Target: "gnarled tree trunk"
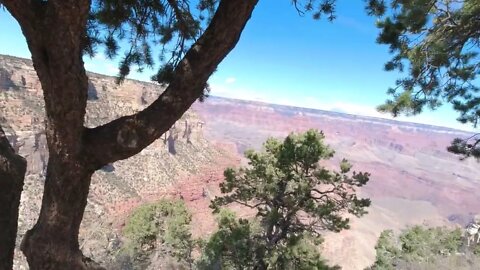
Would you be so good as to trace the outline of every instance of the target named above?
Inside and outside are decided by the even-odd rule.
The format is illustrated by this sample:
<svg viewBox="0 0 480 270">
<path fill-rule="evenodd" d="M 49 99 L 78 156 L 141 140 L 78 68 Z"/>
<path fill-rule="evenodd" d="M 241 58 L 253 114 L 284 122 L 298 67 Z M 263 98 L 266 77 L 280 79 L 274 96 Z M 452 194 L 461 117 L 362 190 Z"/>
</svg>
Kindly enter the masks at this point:
<svg viewBox="0 0 480 270">
<path fill-rule="evenodd" d="M 78 235 L 87 199 L 91 177 L 95 169 L 89 165 L 88 158 L 84 152 L 84 121 L 88 91 L 88 81 L 83 61 L 83 42 L 90 5 L 90 0 L 70 1 L 49 1 L 38 4 L 28 21 L 20 20 L 20 24 L 27 39 L 27 43 L 32 55 L 33 64 L 41 83 L 45 101 L 46 121 L 45 130 L 49 154 L 42 204 L 39 218 L 36 224 L 24 237 L 21 248 L 26 257 L 31 269 L 95 269 L 99 267 L 83 256 L 79 248 Z"/>
<path fill-rule="evenodd" d="M 13 268 L 13 260 L 17 231 L 17 225 L 19 208 L 21 193 L 23 188 L 25 172 L 26 172 L 26 162 L 24 158 L 16 154 L 6 137 L 6 136 L 1 127 L 0 128 L 0 270 L 8 270 Z"/>
<path fill-rule="evenodd" d="M 79 228 L 87 201 L 91 177 L 95 170 L 115 161 L 127 158 L 138 153 L 166 132 L 201 95 L 208 79 L 221 61 L 235 46 L 258 0 L 222 0 L 208 28 L 187 53 L 174 72 L 173 80 L 162 95 L 146 109 L 136 114 L 120 118 L 100 127 L 90 129 L 84 128 L 84 120 L 88 89 L 88 81 L 82 59 L 82 42 L 86 32 L 86 23 L 90 8 L 90 0 L 60 0 L 36 1 L 0 0 L 19 22 L 31 52 L 34 66 L 41 83 L 44 94 L 46 109 L 46 134 L 49 152 L 49 158 L 43 199 L 40 216 L 35 226 L 26 234 L 21 247 L 32 270 L 39 269 L 100 269 L 98 265 L 83 256 L 79 248 L 78 238 Z"/>
</svg>

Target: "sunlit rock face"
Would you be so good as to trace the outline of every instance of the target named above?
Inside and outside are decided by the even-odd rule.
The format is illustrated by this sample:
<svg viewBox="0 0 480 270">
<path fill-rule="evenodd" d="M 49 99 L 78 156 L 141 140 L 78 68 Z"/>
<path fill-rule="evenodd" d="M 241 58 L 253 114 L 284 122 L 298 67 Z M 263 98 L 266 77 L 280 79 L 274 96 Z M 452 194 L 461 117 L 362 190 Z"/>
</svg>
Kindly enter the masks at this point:
<svg viewBox="0 0 480 270">
<path fill-rule="evenodd" d="M 95 173 L 80 237 L 83 254 L 107 266 L 122 240 L 121 233 L 122 223 L 133 208 L 143 202 L 154 200 L 166 195 L 184 199 L 193 214 L 193 235 L 206 236 L 215 229 L 215 219 L 210 215 L 209 199 L 219 194 L 218 183 L 223 178 L 222 169 L 239 162 L 236 158 L 249 148 L 259 148 L 268 136 L 283 137 L 292 132 L 315 128 L 324 131 L 327 142 L 336 150 L 336 157 L 325 166 L 337 165 L 342 158 L 347 158 L 354 166 L 354 170 L 372 172 L 371 181 L 360 193 L 371 198 L 373 203 L 368 215 L 360 219 L 353 219 L 352 230 L 326 235 L 322 253 L 333 264 L 339 264 L 345 269 L 362 269 L 373 263 L 375 242 L 383 229 L 399 230 L 411 224 L 444 225 L 452 226 L 465 224 L 474 215 L 480 211 L 480 178 L 480 167 L 475 160 L 460 161 L 445 150 L 453 138 L 469 136 L 467 133 L 450 129 L 339 113 L 261 103 L 210 97 L 203 103 L 197 103 L 160 138 L 136 156 L 107 165 Z M 44 131 L 43 97 L 40 83 L 29 60 L 0 56 L 0 122 L 7 132 L 11 142 L 28 161 L 28 173 L 22 198 L 19 238 L 33 225 L 38 215 L 48 154 Z M 131 114 L 148 106 L 164 89 L 159 85 L 129 80 L 118 86 L 114 78 L 90 73 L 86 126 L 93 127 L 106 123 L 120 116 Z M 25 262 L 18 251 L 15 269 L 25 269 Z M 130 136 L 123 136 L 128 143 Z M 203 169 L 209 163 L 212 167 Z"/>
<path fill-rule="evenodd" d="M 222 156 L 223 152 L 210 145 L 203 137 L 203 123 L 194 112 L 188 111 L 167 133 L 136 156 L 110 164 L 94 174 L 87 209 L 81 231 L 81 245 L 86 255 L 105 263 L 111 258 L 115 244 L 117 232 L 111 229 L 111 213 L 117 204 L 132 200 L 138 202 L 146 198 L 163 192 L 180 178 L 197 173 L 201 168 Z M 43 184 L 48 158 L 47 144 L 44 132 L 44 103 L 41 85 L 30 60 L 0 55 L 0 123 L 5 130 L 13 146 L 27 159 L 28 165 L 20 212 L 18 244 L 27 229 L 32 227 L 38 216 L 43 188 Z M 128 80 L 119 86 L 114 78 L 88 72 L 89 80 L 87 112 L 85 118 L 85 126 L 90 127 L 101 125 L 122 116 L 132 114 L 146 107 L 161 94 L 164 88 L 157 84 Z M 25 269 L 27 264 L 18 251 L 16 257 L 16 269 Z"/>
<path fill-rule="evenodd" d="M 338 233 L 327 233 L 322 252 L 332 264 L 339 264 L 344 269 L 363 269 L 372 264 L 375 258 L 374 247 L 381 231 L 385 229 L 400 230 L 406 226 L 414 224 L 462 226 L 480 211 L 480 178 L 480 167 L 477 161 L 473 159 L 462 161 L 456 156 L 447 152 L 446 148 L 455 137 L 467 138 L 473 134 L 447 128 L 333 112 L 248 101 L 211 97 L 204 103 L 195 104 L 194 109 L 207 123 L 204 132 L 207 139 L 225 141 L 235 144 L 239 152 L 252 147 L 259 148 L 268 136 L 283 137 L 293 131 L 297 132 L 315 128 L 324 132 L 326 140 L 336 152 L 335 157 L 324 165 L 338 167 L 338 162 L 344 157 L 353 164 L 353 170 L 371 172 L 370 182 L 361 190 L 361 194 L 372 199 L 372 207 L 368 210 L 369 214 L 359 219 L 352 219 L 352 229 Z"/>
</svg>

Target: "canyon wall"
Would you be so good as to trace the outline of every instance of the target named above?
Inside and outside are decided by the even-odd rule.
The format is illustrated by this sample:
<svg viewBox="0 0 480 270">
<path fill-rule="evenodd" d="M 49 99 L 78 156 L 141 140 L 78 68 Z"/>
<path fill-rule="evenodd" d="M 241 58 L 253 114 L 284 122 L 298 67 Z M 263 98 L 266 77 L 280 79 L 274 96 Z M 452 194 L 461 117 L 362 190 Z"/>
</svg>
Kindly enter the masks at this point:
<svg viewBox="0 0 480 270">
<path fill-rule="evenodd" d="M 118 243 L 118 228 L 112 228 L 123 211 L 126 215 L 134 206 L 149 199 L 154 199 L 162 195 L 179 179 L 185 179 L 200 172 L 205 167 L 220 159 L 228 158 L 226 152 L 210 144 L 203 136 L 204 124 L 193 111 L 189 111 L 175 123 L 167 133 L 136 156 L 110 164 L 94 174 L 86 212 L 81 230 L 81 245 L 85 254 L 101 262 L 109 261 L 113 244 Z M 48 159 L 47 145 L 44 133 L 44 104 L 41 86 L 30 60 L 0 55 L 0 123 L 7 133 L 11 143 L 28 162 L 27 174 L 21 203 L 18 240 L 20 242 L 24 233 L 34 224 L 39 212 L 46 166 Z M 85 118 L 87 127 L 92 127 L 106 123 L 121 116 L 134 113 L 146 107 L 165 89 L 159 85 L 130 80 L 118 85 L 112 77 L 89 73 L 89 84 L 87 112 Z M 22 255 L 17 251 L 16 258 L 16 269 L 25 269 L 26 265 Z"/>
</svg>

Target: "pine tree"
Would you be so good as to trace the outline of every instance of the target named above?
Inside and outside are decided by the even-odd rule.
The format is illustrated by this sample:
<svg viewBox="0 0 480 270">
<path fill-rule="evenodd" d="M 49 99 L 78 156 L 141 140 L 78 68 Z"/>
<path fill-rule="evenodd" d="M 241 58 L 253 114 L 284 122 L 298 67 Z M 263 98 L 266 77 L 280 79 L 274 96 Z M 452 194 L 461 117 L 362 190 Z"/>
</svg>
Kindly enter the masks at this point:
<svg viewBox="0 0 480 270">
<path fill-rule="evenodd" d="M 349 215 L 359 217 L 366 213 L 365 208 L 370 205 L 370 200 L 357 197 L 356 188 L 365 185 L 369 179 L 369 173 L 357 172 L 350 173 L 352 166 L 345 160 L 341 160 L 339 171 L 331 171 L 318 162 L 332 158 L 335 153 L 324 142 L 324 134 L 314 130 L 310 130 L 300 134 L 291 134 L 282 142 L 273 138 L 267 139 L 262 152 L 247 151 L 245 155 L 249 162 L 247 167 L 238 170 L 230 169 L 225 170 L 225 181 L 220 185 L 223 195 L 214 199 L 211 206 L 217 211 L 223 206 L 234 203 L 253 209 L 256 214 L 257 230 L 250 221 L 242 219 L 238 221 L 225 218 L 220 225 L 220 230 L 227 230 L 226 234 L 235 237 L 247 237 L 242 241 L 235 241 L 242 246 L 236 246 L 220 242 L 221 249 L 218 245 L 218 239 L 230 239 L 222 235 L 226 232 L 215 235 L 212 239 L 216 252 L 210 262 L 220 261 L 223 267 L 231 263 L 235 266 L 247 257 L 251 261 L 242 268 L 232 267 L 232 269 L 329 269 L 319 255 L 317 246 L 321 241 L 321 233 L 326 230 L 337 232 L 349 228 Z M 229 254 L 244 254 L 235 259 Z"/>
<path fill-rule="evenodd" d="M 145 1 L 127 0 L 0 0 L 0 6 L 6 9 L 19 23 L 31 54 L 34 67 L 41 83 L 45 101 L 46 121 L 46 133 L 49 155 L 41 212 L 36 224 L 24 237 L 21 248 L 26 257 L 31 269 L 98 269 L 98 265 L 83 256 L 79 249 L 78 234 L 87 200 L 92 174 L 104 165 L 133 156 L 138 153 L 166 132 L 196 100 L 203 97 L 209 76 L 214 72 L 218 65 L 235 46 L 258 1 L 254 0 L 149 0 Z M 83 55 L 93 55 L 102 48 L 109 58 L 122 53 L 122 60 L 120 64 L 119 83 L 128 75 L 132 67 L 142 69 L 153 65 L 152 47 L 161 47 L 159 72 L 152 78 L 161 83 L 169 83 L 165 91 L 147 108 L 135 114 L 119 118 L 101 126 L 90 128 L 84 127 L 88 88 L 88 80 L 83 61 Z M 296 0 L 292 3 L 301 12 L 312 12 L 316 18 L 325 13 L 333 18 L 333 0 Z M 1 178 L 2 186 L 12 187 L 7 193 L 0 192 L 3 211 L 15 210 L 17 216 L 20 193 L 16 178 Z M 1 250 L 6 250 L 11 264 L 14 241 L 1 242 Z M 16 231 L 16 222 L 0 223 L 2 232 Z M 15 158 L 2 148 L 0 155 L 11 163 Z M 0 166 L 2 172 L 10 173 L 8 167 Z M 8 197 L 10 193 L 16 192 L 15 196 Z"/>
<path fill-rule="evenodd" d="M 406 77 L 398 80 L 395 87 L 388 90 L 392 98 L 386 101 L 384 105 L 379 106 L 380 111 L 389 112 L 396 116 L 400 114 L 414 115 L 422 112 L 426 108 L 435 109 L 444 103 L 452 104 L 454 109 L 460 114 L 457 120 L 463 123 L 470 123 L 476 128 L 480 119 L 480 88 L 478 82 L 480 71 L 480 0 L 472 0 L 457 1 L 451 0 L 404 0 L 398 1 L 368 0 L 367 10 L 372 15 L 379 17 L 378 26 L 381 31 L 377 40 L 380 44 L 388 45 L 393 56 L 392 60 L 386 63 L 385 68 L 388 72 L 394 70 L 407 73 Z M 467 138 L 454 140 L 448 150 L 465 157 L 472 156 L 480 159 L 480 139 L 477 135 Z"/>
</svg>

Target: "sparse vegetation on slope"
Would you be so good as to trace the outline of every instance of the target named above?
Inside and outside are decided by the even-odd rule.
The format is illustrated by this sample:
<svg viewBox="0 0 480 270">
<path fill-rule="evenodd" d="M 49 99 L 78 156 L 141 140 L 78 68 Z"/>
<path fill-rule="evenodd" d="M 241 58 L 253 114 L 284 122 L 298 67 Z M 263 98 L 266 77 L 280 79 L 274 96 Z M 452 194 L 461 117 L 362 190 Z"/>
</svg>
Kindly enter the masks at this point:
<svg viewBox="0 0 480 270">
<path fill-rule="evenodd" d="M 375 264 L 367 269 L 370 270 L 382 270 L 405 269 L 419 270 L 460 269 L 477 269 L 480 264 L 480 257 L 477 255 L 480 250 L 477 246 L 471 249 L 464 246 L 464 238 L 460 229 L 450 229 L 442 227 L 430 228 L 419 226 L 415 226 L 405 230 L 399 235 L 395 235 L 393 231 L 389 230 L 382 232 L 375 247 L 377 254 Z"/>
<path fill-rule="evenodd" d="M 331 158 L 335 152 L 323 143 L 324 135 L 314 129 L 300 134 L 291 134 L 282 142 L 272 138 L 266 141 L 263 152 L 248 151 L 246 155 L 250 166 L 237 170 L 230 168 L 225 170 L 225 181 L 219 185 L 223 195 L 214 199 L 211 205 L 214 213 L 218 213 L 218 230 L 205 240 L 199 241 L 193 240 L 190 233 L 191 216 L 186 209 L 183 202 L 162 200 L 154 204 L 144 205 L 134 211 L 128 220 L 124 229 L 125 243 L 118 256 L 117 267 L 124 269 L 243 269 L 272 270 L 295 269 L 303 270 L 314 269 L 339 269 L 338 265 L 330 268 L 320 254 L 319 246 L 322 241 L 321 232 L 325 230 L 338 232 L 349 227 L 349 215 L 360 217 L 366 213 L 366 209 L 370 204 L 370 200 L 357 198 L 356 188 L 365 185 L 369 179 L 369 173 L 349 173 L 352 167 L 346 160 L 342 160 L 339 171 L 331 171 L 320 165 L 319 161 Z M 249 219 L 236 217 L 234 213 L 223 207 L 234 203 L 253 210 L 254 216 Z M 195 250 L 201 252 L 195 263 L 192 254 Z M 163 263 L 157 264 L 159 258 Z M 177 259 L 174 264 L 172 258 Z"/>
</svg>

